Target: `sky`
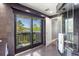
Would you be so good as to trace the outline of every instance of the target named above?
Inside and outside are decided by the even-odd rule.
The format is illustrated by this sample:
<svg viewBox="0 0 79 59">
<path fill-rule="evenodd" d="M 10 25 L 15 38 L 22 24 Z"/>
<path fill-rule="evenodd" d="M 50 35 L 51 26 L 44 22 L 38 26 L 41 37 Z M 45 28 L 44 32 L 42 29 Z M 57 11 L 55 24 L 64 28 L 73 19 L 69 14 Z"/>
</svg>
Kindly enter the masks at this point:
<svg viewBox="0 0 79 59">
<path fill-rule="evenodd" d="M 24 27 L 26 27 L 30 28 L 31 26 L 31 19 L 29 18 L 24 18 L 16 17 L 17 21 L 21 20 L 21 21 L 24 25 Z M 38 28 L 41 24 L 41 22 L 40 24 L 41 20 L 33 20 L 33 24 L 37 24 Z"/>
</svg>

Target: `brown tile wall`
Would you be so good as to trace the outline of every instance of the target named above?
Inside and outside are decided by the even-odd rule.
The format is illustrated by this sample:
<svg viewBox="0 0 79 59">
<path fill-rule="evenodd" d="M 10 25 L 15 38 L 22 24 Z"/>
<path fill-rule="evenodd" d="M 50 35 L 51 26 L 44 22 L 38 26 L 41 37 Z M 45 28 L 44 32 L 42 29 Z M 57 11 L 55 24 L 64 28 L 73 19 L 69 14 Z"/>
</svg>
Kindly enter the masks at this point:
<svg viewBox="0 0 79 59">
<path fill-rule="evenodd" d="M 0 40 L 6 41 L 5 42 L 4 44 L 0 43 L 1 44 L 0 48 L 0 52 L 2 52 L 2 51 L 4 52 L 0 54 L 0 55 L 4 55 L 4 53 L 5 49 L 4 51 L 5 47 L 5 43 L 7 43 L 8 45 L 9 55 L 14 55 L 14 17 L 12 9 L 9 7 L 9 5 L 1 3 L 0 6 Z M 3 40 L 3 39 L 4 39 L 5 40 Z M 1 47 L 2 46 L 4 47 Z"/>
</svg>

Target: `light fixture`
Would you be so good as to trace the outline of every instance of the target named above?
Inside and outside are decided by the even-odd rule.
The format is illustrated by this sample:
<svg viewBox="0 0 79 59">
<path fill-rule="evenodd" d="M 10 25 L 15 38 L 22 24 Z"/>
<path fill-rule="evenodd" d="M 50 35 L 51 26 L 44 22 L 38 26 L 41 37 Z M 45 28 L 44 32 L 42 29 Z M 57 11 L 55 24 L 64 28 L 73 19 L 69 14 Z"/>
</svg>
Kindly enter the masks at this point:
<svg viewBox="0 0 79 59">
<path fill-rule="evenodd" d="M 49 13 L 53 13 L 53 11 L 49 11 Z"/>
<path fill-rule="evenodd" d="M 32 12 L 29 10 L 24 10 L 27 12 Z"/>
<path fill-rule="evenodd" d="M 46 16 L 42 15 L 40 16 L 44 17 Z"/>
<path fill-rule="evenodd" d="M 79 3 L 74 3 L 74 5 L 75 5 L 79 4 Z"/>
<path fill-rule="evenodd" d="M 46 9 L 45 10 L 45 11 L 49 11 L 51 9 L 48 8 Z"/>
<path fill-rule="evenodd" d="M 54 12 L 52 11 L 48 8 L 44 10 L 47 12 L 52 13 Z"/>
</svg>

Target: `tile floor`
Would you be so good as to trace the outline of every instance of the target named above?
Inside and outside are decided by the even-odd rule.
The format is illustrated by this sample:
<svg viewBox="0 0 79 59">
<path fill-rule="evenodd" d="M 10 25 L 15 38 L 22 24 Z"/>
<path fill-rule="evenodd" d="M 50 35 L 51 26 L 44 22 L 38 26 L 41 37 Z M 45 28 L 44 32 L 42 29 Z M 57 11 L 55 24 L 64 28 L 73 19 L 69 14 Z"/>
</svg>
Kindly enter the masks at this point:
<svg viewBox="0 0 79 59">
<path fill-rule="evenodd" d="M 48 47 L 41 45 L 32 49 L 27 50 L 23 52 L 17 54 L 14 56 L 60 56 L 60 54 L 59 54 L 55 45 L 49 45 Z"/>
</svg>

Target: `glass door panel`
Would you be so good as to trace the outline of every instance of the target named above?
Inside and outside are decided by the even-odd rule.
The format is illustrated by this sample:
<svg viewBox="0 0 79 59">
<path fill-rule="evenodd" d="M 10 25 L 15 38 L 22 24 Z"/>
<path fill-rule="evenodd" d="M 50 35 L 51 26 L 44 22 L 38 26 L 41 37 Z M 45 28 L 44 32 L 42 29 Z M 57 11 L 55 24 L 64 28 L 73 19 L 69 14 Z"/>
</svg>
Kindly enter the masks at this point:
<svg viewBox="0 0 79 59">
<path fill-rule="evenodd" d="M 67 9 L 67 15 L 66 13 L 67 16 L 65 20 L 65 55 L 70 56 L 71 56 L 74 49 L 74 46 L 73 48 L 74 44 L 74 29 L 73 31 L 74 27 L 73 29 L 74 25 L 74 12 L 73 7 L 74 9 L 73 4 L 68 4 L 68 7 L 71 7 L 71 10 Z"/>
<path fill-rule="evenodd" d="M 37 19 L 33 20 L 33 44 L 40 43 L 42 42 L 41 35 L 41 20 L 40 19 Z"/>
<path fill-rule="evenodd" d="M 30 41 L 31 28 L 31 19 L 26 17 L 25 15 L 19 15 L 21 14 L 17 15 L 16 16 L 16 49 L 17 49 L 27 46 L 31 44 Z"/>
<path fill-rule="evenodd" d="M 21 11 L 14 10 L 15 16 L 15 53 L 18 53 L 28 49 L 32 48 L 41 44 L 42 44 L 42 40 L 43 41 L 41 33 L 43 29 L 42 28 L 42 22 L 43 22 L 40 18 L 36 18 L 36 16 L 33 16 L 25 13 Z M 34 20 L 34 18 L 35 18 L 35 19 Z"/>
<path fill-rule="evenodd" d="M 73 45 L 71 44 L 75 43 L 73 41 L 74 37 L 73 39 L 73 18 L 70 18 L 65 20 L 65 23 L 66 27 L 65 25 L 66 32 L 65 30 L 66 35 L 65 46 L 65 50 L 66 48 L 67 55 L 71 55 L 73 49 Z"/>
</svg>

